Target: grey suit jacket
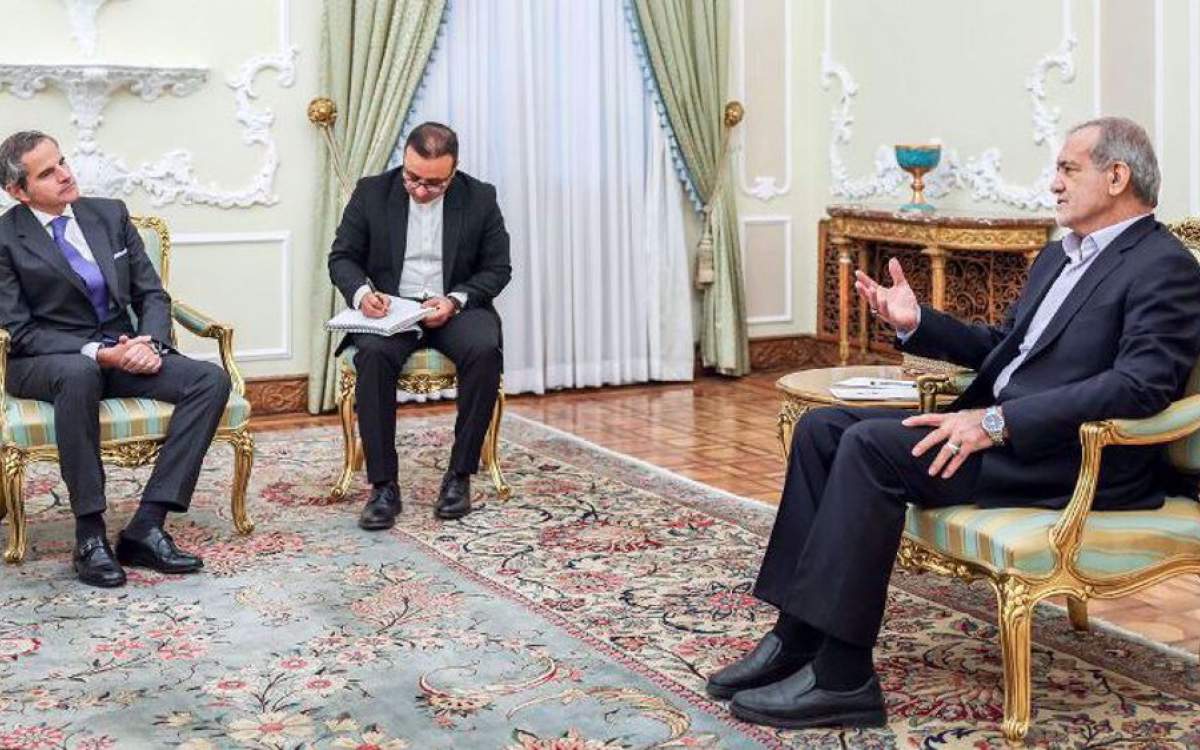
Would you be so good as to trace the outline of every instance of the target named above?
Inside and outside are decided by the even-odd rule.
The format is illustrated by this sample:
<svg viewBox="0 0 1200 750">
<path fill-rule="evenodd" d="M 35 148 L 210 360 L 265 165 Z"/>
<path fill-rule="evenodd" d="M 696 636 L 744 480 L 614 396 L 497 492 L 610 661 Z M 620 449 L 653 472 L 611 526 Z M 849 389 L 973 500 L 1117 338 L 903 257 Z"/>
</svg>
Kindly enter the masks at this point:
<svg viewBox="0 0 1200 750">
<path fill-rule="evenodd" d="M 0 215 L 0 327 L 7 329 L 11 337 L 11 357 L 79 352 L 86 343 L 115 339 L 121 335 L 147 335 L 164 347 L 171 344 L 171 302 L 122 201 L 99 198 L 80 198 L 71 207 L 105 280 L 109 292 L 110 310 L 107 321 L 98 320 L 81 279 L 76 275 L 55 243 L 27 206 L 19 205 Z M 136 326 L 130 312 L 136 316 Z"/>
</svg>

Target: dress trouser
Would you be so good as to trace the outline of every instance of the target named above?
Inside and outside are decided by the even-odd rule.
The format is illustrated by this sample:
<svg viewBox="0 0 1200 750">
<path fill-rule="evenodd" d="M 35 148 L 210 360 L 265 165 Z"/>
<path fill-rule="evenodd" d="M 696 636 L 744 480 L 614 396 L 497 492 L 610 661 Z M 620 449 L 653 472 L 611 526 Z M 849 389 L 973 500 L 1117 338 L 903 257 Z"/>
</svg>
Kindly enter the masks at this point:
<svg viewBox="0 0 1200 750">
<path fill-rule="evenodd" d="M 54 411 L 55 436 L 59 454 L 60 471 L 67 486 L 72 508 L 76 516 L 105 511 L 105 476 L 100 454 L 99 402 L 106 398 L 143 397 L 175 404 L 165 440 L 141 500 L 163 504 L 176 511 L 187 511 L 206 452 L 223 414 L 231 388 L 230 378 L 221 367 L 171 352 L 163 355 L 161 369 L 155 374 L 133 374 L 114 369 L 104 369 L 84 354 L 59 354 L 12 358 L 8 362 L 6 389 L 12 396 L 52 402 Z"/>
<path fill-rule="evenodd" d="M 355 334 L 352 341 L 358 349 L 354 360 L 357 373 L 356 398 L 359 429 L 365 456 L 368 479 L 373 483 L 396 480 L 398 476 L 398 457 L 395 443 L 397 398 L 396 393 L 397 379 L 406 360 L 417 348 L 429 346 L 446 355 L 455 365 L 457 373 L 457 415 L 454 444 L 448 468 L 459 473 L 475 473 L 478 469 L 482 446 L 496 401 L 502 372 L 502 356 L 499 318 L 492 310 L 471 307 L 453 316 L 442 327 L 425 330 L 420 338 L 413 332 L 388 337 L 366 334 Z"/>
<path fill-rule="evenodd" d="M 795 425 L 787 475 L 779 509 L 753 594 L 758 598 L 840 640 L 872 648 L 882 623 L 890 575 L 904 526 L 907 502 L 917 502 L 926 508 L 968 503 L 979 481 L 981 457 L 972 454 L 949 480 L 926 473 L 937 452 L 936 448 L 915 459 L 910 452 L 929 429 L 904 427 L 899 421 L 913 413 L 895 409 L 829 408 L 808 411 Z"/>
</svg>

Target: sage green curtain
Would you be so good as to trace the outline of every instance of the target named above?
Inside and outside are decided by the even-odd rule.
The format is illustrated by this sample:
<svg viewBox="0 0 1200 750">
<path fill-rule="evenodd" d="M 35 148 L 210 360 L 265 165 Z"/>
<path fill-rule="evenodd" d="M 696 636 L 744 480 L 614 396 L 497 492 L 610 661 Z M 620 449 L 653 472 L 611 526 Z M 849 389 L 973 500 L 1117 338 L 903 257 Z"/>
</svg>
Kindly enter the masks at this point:
<svg viewBox="0 0 1200 750">
<path fill-rule="evenodd" d="M 320 93 L 334 100 L 339 114 L 333 131 L 346 174 L 352 183 L 362 176 L 378 173 L 386 166 L 434 46 L 447 0 L 325 0 L 321 52 Z M 322 325 L 341 305 L 340 296 L 330 282 L 326 264 L 327 252 L 340 218 L 345 198 L 327 148 L 317 179 L 319 193 L 314 236 L 318 250 L 313 285 L 308 409 L 313 414 L 333 408 L 336 389 L 336 364 L 332 358 L 332 338 Z"/>
<path fill-rule="evenodd" d="M 748 339 L 735 198 L 732 177 L 718 181 L 722 156 L 723 121 L 729 53 L 730 0 L 635 0 L 637 15 L 654 76 L 677 144 L 698 193 L 705 203 L 711 203 L 714 280 L 703 288 L 700 345 L 702 364 L 726 375 L 742 375 L 749 371 Z"/>
</svg>

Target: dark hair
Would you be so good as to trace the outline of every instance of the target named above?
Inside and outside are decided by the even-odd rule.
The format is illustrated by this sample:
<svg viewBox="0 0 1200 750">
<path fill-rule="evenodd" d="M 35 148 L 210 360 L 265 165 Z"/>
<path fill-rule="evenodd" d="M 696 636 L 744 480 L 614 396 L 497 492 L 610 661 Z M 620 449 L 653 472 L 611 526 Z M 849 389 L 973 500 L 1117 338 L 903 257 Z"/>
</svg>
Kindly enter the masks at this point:
<svg viewBox="0 0 1200 750">
<path fill-rule="evenodd" d="M 34 130 L 20 131 L 11 135 L 0 144 L 0 187 L 7 188 L 13 185 L 25 190 L 27 183 L 27 175 L 23 162 L 23 157 L 38 146 L 44 140 L 50 140 L 57 146 L 58 142 L 52 137 L 42 132 Z"/>
<path fill-rule="evenodd" d="M 446 125 L 431 121 L 420 124 L 409 133 L 405 143 L 405 149 L 411 148 L 420 156 L 427 159 L 435 159 L 449 154 L 457 166 L 458 158 L 458 141 L 456 133 Z"/>
</svg>

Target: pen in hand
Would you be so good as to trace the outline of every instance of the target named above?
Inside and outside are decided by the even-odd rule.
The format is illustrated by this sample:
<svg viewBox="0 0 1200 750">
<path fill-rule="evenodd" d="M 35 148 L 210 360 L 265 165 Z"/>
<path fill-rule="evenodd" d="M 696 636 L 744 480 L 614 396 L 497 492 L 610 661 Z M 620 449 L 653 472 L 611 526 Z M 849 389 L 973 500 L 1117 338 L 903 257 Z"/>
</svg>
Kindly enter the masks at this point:
<svg viewBox="0 0 1200 750">
<path fill-rule="evenodd" d="M 369 290 L 368 294 L 364 296 L 361 305 L 361 310 L 367 317 L 376 318 L 382 317 L 386 315 L 390 307 L 390 299 L 385 295 L 380 293 L 368 277 L 365 282 Z"/>
</svg>

